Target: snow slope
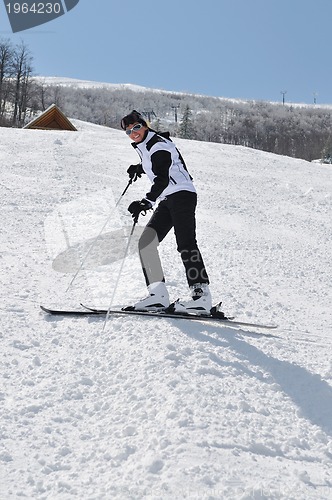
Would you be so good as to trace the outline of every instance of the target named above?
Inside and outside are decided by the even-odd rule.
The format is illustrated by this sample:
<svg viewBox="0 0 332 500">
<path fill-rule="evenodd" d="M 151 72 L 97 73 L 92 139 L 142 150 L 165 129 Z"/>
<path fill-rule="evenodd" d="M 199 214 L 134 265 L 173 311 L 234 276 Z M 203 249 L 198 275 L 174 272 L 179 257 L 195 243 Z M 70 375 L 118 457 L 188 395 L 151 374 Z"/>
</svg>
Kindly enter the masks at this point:
<svg viewBox="0 0 332 500">
<path fill-rule="evenodd" d="M 201 94 L 191 94 L 187 92 L 183 92 L 161 89 L 151 88 L 129 83 L 115 83 L 101 82 L 86 80 L 82 80 L 68 77 L 44 76 L 34 77 L 35 81 L 43 85 L 69 87 L 80 89 L 104 89 L 112 91 L 113 90 L 130 90 L 136 92 L 150 92 L 168 94 L 186 97 L 188 95 L 200 97 L 208 97 Z M 286 101 L 285 106 L 300 107 L 332 109 L 332 104 L 315 104 L 287 102 Z M 223 101 L 227 101 L 231 103 L 246 103 L 253 102 L 252 100 L 236 98 L 221 97 L 219 99 Z M 269 101 L 271 104 L 280 105 L 280 102 L 274 101 Z"/>
<path fill-rule="evenodd" d="M 153 91 L 160 92 L 160 90 L 149 88 L 135 84 L 125 83 L 112 83 L 102 82 L 87 80 L 82 80 L 73 78 L 65 77 L 46 77 L 43 76 L 39 77 L 34 77 L 34 81 L 35 81 L 41 84 L 53 86 L 58 86 L 88 89 L 90 88 L 95 89 L 106 89 L 110 90 L 125 89 L 134 91 L 138 91 L 145 92 L 148 90 Z"/>
<path fill-rule="evenodd" d="M 134 184 L 115 208 L 127 181 L 126 168 L 138 159 L 123 132 L 75 121 L 79 132 L 1 129 L 1 249 L 0 500 L 13 498 L 46 499 L 247 499 L 251 498 L 332 499 L 332 464 L 331 167 L 239 147 L 177 140 L 199 192 L 198 238 L 211 280 L 211 288 L 215 301 L 223 300 L 224 310 L 243 320 L 277 322 L 280 326 L 276 331 L 238 330 L 219 325 L 151 318 L 113 317 L 104 328 L 103 319 L 49 317 L 40 311 L 39 304 L 76 306 L 80 301 L 108 307 L 131 225 L 126 209 L 131 200 L 141 198 L 149 188 L 146 178 Z M 134 240 L 114 300 L 114 305 L 128 304 L 146 294 Z M 184 273 L 171 233 L 160 248 L 170 294 L 174 299 L 186 293 Z M 83 256 L 108 219 L 107 225 L 71 287 L 67 288 Z"/>
</svg>

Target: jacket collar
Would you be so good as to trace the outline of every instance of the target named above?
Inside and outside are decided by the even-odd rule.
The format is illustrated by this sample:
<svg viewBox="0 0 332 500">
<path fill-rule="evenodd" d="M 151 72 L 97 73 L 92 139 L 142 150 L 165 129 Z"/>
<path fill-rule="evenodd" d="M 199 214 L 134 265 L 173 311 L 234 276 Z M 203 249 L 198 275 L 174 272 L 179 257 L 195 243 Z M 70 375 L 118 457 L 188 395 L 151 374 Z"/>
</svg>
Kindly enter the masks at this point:
<svg viewBox="0 0 332 500">
<path fill-rule="evenodd" d="M 132 148 L 137 148 L 138 146 L 147 142 L 155 133 L 155 132 L 150 129 L 148 129 L 145 134 L 142 141 L 138 142 L 139 143 L 133 142 L 130 144 L 134 147 Z"/>
</svg>

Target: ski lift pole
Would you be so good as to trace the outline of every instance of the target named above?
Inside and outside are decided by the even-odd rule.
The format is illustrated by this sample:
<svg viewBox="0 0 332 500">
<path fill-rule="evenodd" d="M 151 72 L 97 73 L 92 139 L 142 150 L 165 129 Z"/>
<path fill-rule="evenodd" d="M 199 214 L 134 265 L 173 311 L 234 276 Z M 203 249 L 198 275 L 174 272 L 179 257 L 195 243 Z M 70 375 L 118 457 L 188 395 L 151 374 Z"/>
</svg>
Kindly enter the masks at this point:
<svg viewBox="0 0 332 500">
<path fill-rule="evenodd" d="M 103 331 L 105 328 L 110 315 L 110 313 L 113 303 L 116 292 L 120 279 L 124 265 L 125 262 L 127 257 L 130 245 L 135 228 L 138 221 L 138 214 L 134 219 L 133 225 L 131 229 L 131 231 L 129 235 L 127 244 L 122 261 L 114 287 L 110 303 L 108 308 L 103 327 Z"/>
<path fill-rule="evenodd" d="M 112 212 L 111 212 L 104 224 L 99 233 L 92 242 L 89 248 L 80 265 L 70 282 L 66 290 L 66 294 L 67 293 L 73 284 L 76 279 L 78 275 L 81 271 L 88 257 L 95 246 L 95 245 L 100 238 L 104 230 L 108 224 L 113 214 Z M 115 205 L 115 209 L 117 207 L 131 184 L 132 184 L 133 180 L 133 178 L 129 179 L 128 183 Z"/>
</svg>

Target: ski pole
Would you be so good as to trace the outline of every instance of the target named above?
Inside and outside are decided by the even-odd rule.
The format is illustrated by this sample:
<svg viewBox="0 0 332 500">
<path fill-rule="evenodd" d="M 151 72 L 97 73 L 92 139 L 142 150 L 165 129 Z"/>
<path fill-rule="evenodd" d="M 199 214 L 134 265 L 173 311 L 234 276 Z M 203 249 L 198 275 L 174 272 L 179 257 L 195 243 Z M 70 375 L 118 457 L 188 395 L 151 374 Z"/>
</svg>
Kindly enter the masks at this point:
<svg viewBox="0 0 332 500">
<path fill-rule="evenodd" d="M 133 181 L 133 178 L 130 178 L 126 187 L 120 197 L 115 206 L 116 207 L 117 207 L 121 200 L 124 195 Z"/>
<path fill-rule="evenodd" d="M 135 228 L 136 225 L 138 221 L 138 216 L 134 217 L 134 222 L 130 233 L 128 239 L 127 245 L 124 254 L 120 269 L 118 273 L 117 279 L 113 289 L 113 291 L 110 303 L 107 312 L 103 327 L 103 331 L 105 329 L 107 322 L 109 318 L 111 309 L 113 304 L 113 302 L 118 285 L 122 272 L 126 258 L 128 254 L 129 249 L 132 238 Z"/>
<path fill-rule="evenodd" d="M 101 229 L 99 233 L 92 242 L 89 248 L 80 265 L 70 282 L 66 290 L 66 294 L 67 293 L 73 284 L 84 265 L 87 259 L 95 245 L 100 238 L 104 230 L 108 224 L 113 214 L 112 211 Z M 122 198 L 134 180 L 130 179 L 126 187 L 119 198 L 115 205 L 115 209 L 118 206 Z"/>
</svg>

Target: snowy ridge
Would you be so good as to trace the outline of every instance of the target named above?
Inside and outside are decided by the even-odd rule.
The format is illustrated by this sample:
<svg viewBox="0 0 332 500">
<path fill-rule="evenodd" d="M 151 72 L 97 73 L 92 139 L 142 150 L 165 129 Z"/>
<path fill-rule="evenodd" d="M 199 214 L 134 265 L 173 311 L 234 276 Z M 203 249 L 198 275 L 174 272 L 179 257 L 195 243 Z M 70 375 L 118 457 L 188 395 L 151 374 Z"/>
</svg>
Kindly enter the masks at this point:
<svg viewBox="0 0 332 500">
<path fill-rule="evenodd" d="M 113 317 L 103 331 L 103 318 L 53 318 L 40 312 L 39 304 L 77 306 L 80 302 L 108 306 L 131 225 L 126 209 L 131 200 L 142 198 L 149 183 L 143 178 L 131 186 L 118 208 L 114 208 L 127 182 L 126 168 L 138 160 L 123 132 L 73 120 L 79 132 L 1 129 L 1 275 L 0 498 L 59 499 L 242 499 L 281 498 L 299 500 L 332 498 L 332 484 L 331 243 L 331 167 L 238 147 L 176 139 L 197 187 L 199 198 L 197 213 L 199 242 L 211 279 L 211 289 L 215 301 L 223 299 L 224 310 L 240 319 L 279 323 L 281 327 L 265 336 L 252 330 L 231 330 L 225 326 L 184 323 L 178 320 Z M 146 293 L 135 245 L 146 219 L 140 219 L 113 305 L 129 304 Z M 171 233 L 160 248 L 170 294 L 174 299 L 186 293 L 183 269 Z M 71 276 L 109 216 L 109 223 L 72 287 L 66 292 Z"/>
<path fill-rule="evenodd" d="M 198 94 L 182 91 L 176 91 L 152 88 L 130 83 L 113 83 L 84 80 L 66 77 L 44 76 L 38 76 L 33 79 L 41 84 L 85 89 L 96 89 L 119 90 L 123 90 L 125 89 L 137 92 L 150 92 L 168 94 L 180 96 L 185 96 L 187 95 L 199 97 L 209 97 L 206 95 Z M 299 107 L 305 107 L 331 109 L 332 105 L 330 104 L 313 104 L 293 102 L 286 102 L 284 106 Z M 255 100 L 236 98 L 232 98 L 219 96 L 214 98 L 233 103 L 239 103 L 259 102 L 259 100 Z M 280 102 L 274 101 L 268 101 L 272 104 L 280 106 Z"/>
<path fill-rule="evenodd" d="M 121 89 L 125 88 L 129 90 L 138 91 L 142 91 L 153 90 L 142 86 L 134 84 L 125 83 L 119 84 L 115 84 L 111 83 L 77 79 L 66 77 L 34 77 L 35 81 L 48 85 L 61 86 L 66 86 L 78 88 L 104 88 L 112 90 Z"/>
</svg>

